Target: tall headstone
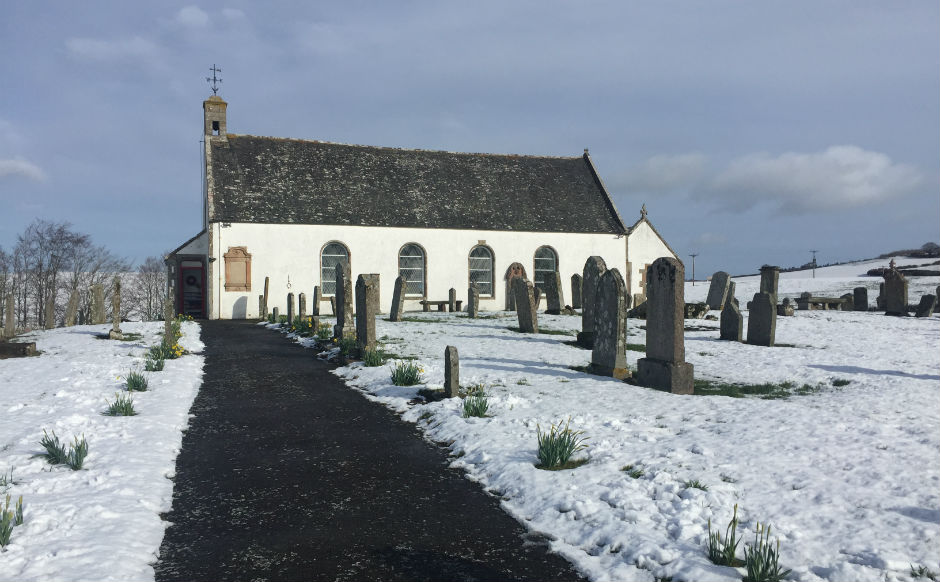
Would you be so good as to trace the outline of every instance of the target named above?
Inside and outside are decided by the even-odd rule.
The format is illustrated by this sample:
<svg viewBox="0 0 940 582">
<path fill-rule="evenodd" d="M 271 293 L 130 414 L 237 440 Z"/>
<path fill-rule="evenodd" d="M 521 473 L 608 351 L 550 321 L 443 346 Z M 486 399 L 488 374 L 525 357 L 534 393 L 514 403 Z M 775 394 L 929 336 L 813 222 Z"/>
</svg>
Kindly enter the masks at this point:
<svg viewBox="0 0 940 582">
<path fill-rule="evenodd" d="M 266 317 L 265 309 L 264 298 L 263 294 L 258 294 L 258 319 L 265 319 Z"/>
<path fill-rule="evenodd" d="M 353 288 L 351 278 L 351 271 L 348 263 L 338 263 L 335 268 L 336 278 L 335 305 L 337 322 L 334 328 L 334 337 L 340 340 L 354 336 L 353 307 Z"/>
<path fill-rule="evenodd" d="M 578 333 L 577 341 L 582 347 L 593 348 L 593 341 L 594 309 L 596 289 L 601 276 L 606 272 L 607 268 L 606 264 L 600 256 L 591 256 L 587 260 L 583 269 L 582 288 L 582 331 Z"/>
<path fill-rule="evenodd" d="M 472 283 L 468 288 L 468 293 L 467 312 L 469 318 L 476 318 L 479 311 L 479 295 L 480 297 L 479 289 L 476 283 Z"/>
<path fill-rule="evenodd" d="M 730 276 L 727 272 L 719 271 L 712 275 L 711 281 L 706 301 L 708 305 L 709 309 L 722 310 L 726 300 L 730 283 Z"/>
<path fill-rule="evenodd" d="M 264 281 L 263 302 L 263 307 L 264 305 L 262 317 L 266 319 L 269 311 L 269 278 L 270 277 L 266 276 Z"/>
<path fill-rule="evenodd" d="M 120 328 L 121 314 L 121 282 L 119 277 L 115 277 L 113 281 L 112 296 L 112 329 L 109 334 L 111 339 L 123 339 L 123 335 Z"/>
<path fill-rule="evenodd" d="M 92 286 L 92 304 L 91 308 L 92 314 L 92 324 L 98 325 L 106 323 L 106 317 L 104 301 L 104 290 L 102 285 L 98 284 Z"/>
<path fill-rule="evenodd" d="M 774 296 L 765 292 L 759 292 L 754 295 L 749 313 L 747 336 L 747 344 L 771 347 L 775 344 L 775 331 L 777 312 L 774 302 Z"/>
<path fill-rule="evenodd" d="M 306 297 L 305 293 L 300 293 L 298 296 L 298 316 L 302 321 L 306 319 L 307 313 Z"/>
<path fill-rule="evenodd" d="M 11 293 L 6 296 L 4 314 L 4 321 L 3 336 L 6 338 L 11 338 L 15 336 L 14 311 L 14 295 Z"/>
<path fill-rule="evenodd" d="M 445 350 L 444 385 L 444 394 L 447 399 L 459 396 L 459 360 L 458 351 L 455 346 L 446 346 Z"/>
<path fill-rule="evenodd" d="M 372 309 L 374 314 L 377 315 L 381 313 L 380 302 L 380 274 L 372 273 L 374 274 L 364 274 L 360 275 L 366 280 L 366 282 L 371 284 L 374 290 L 370 295 L 372 303 Z"/>
<path fill-rule="evenodd" d="M 272 308 L 272 314 L 274 323 L 280 323 L 279 318 L 280 314 L 279 313 L 279 308 L 276 306 Z"/>
<path fill-rule="evenodd" d="M 778 266 L 763 265 L 760 270 L 760 292 L 770 293 L 773 297 L 772 301 L 776 307 L 777 301 L 779 273 L 780 270 Z"/>
<path fill-rule="evenodd" d="M 294 293 L 287 293 L 287 306 L 286 310 L 287 318 L 287 322 L 289 326 L 294 324 L 295 309 L 294 306 Z"/>
<path fill-rule="evenodd" d="M 654 261 L 647 269 L 646 283 L 647 307 L 646 357 L 638 361 L 637 380 L 640 385 L 668 391 L 677 394 L 692 394 L 694 390 L 693 381 L 693 365 L 685 361 L 684 336 L 684 266 L 676 258 L 662 257 Z"/>
<path fill-rule="evenodd" d="M 853 305 L 855 311 L 868 311 L 868 293 L 866 287 L 856 287 L 853 291 Z"/>
<path fill-rule="evenodd" d="M 888 269 L 883 273 L 884 281 L 885 314 L 895 316 L 907 316 L 908 298 L 908 282 L 905 277 L 896 267 L 892 258 Z"/>
<path fill-rule="evenodd" d="M 565 305 L 564 301 L 562 283 L 561 277 L 559 273 L 555 272 L 550 274 L 545 278 L 544 289 L 546 296 L 546 313 L 555 315 L 560 314 Z"/>
<path fill-rule="evenodd" d="M 164 302 L 163 310 L 164 324 L 164 341 L 169 342 L 172 335 L 172 323 L 175 318 L 174 309 L 174 304 L 173 300 L 168 298 Z"/>
<path fill-rule="evenodd" d="M 601 277 L 595 294 L 594 317 L 594 336 L 591 365 L 594 373 L 626 380 L 630 375 L 626 362 L 626 323 L 627 313 L 626 286 L 618 269 L 614 268 L 606 271 Z"/>
<path fill-rule="evenodd" d="M 53 291 L 47 299 L 45 307 L 45 323 L 44 325 L 45 329 L 51 329 L 55 328 L 55 296 Z"/>
<path fill-rule="evenodd" d="M 390 306 L 389 321 L 398 322 L 402 320 L 403 308 L 404 308 L 405 282 L 402 276 L 398 276 L 395 280 L 393 287 L 392 305 Z"/>
<path fill-rule="evenodd" d="M 320 286 L 315 286 L 314 288 L 311 305 L 311 315 L 315 316 L 319 316 L 321 314 L 320 307 L 322 300 L 322 292 Z"/>
<path fill-rule="evenodd" d="M 743 318 L 736 301 L 731 300 L 732 295 L 728 297 L 722 310 L 720 318 L 720 339 L 724 340 L 741 342 L 743 337 Z"/>
<path fill-rule="evenodd" d="M 936 309 L 937 300 L 937 296 L 930 294 L 926 294 L 921 297 L 921 299 L 915 314 L 916 317 L 931 317 Z"/>
<path fill-rule="evenodd" d="M 514 278 L 512 281 L 516 308 L 520 331 L 524 333 L 538 333 L 537 310 L 534 294 L 534 288 L 532 282 L 522 278 Z"/>
<path fill-rule="evenodd" d="M 727 296 L 726 301 L 734 301 L 735 305 L 739 307 L 739 303 L 737 299 L 735 294 L 736 290 L 736 284 L 733 280 L 729 282 L 729 287 Z"/>
<path fill-rule="evenodd" d="M 582 308 L 582 276 L 578 274 L 573 274 L 571 277 L 572 299 L 571 307 L 574 309 L 578 309 Z"/>
<path fill-rule="evenodd" d="M 67 305 L 64 324 L 67 328 L 75 325 L 79 301 L 79 294 L 77 289 L 73 289 L 70 295 L 69 301 Z"/>
<path fill-rule="evenodd" d="M 374 279 L 361 275 L 357 278 L 356 287 L 356 308 L 355 319 L 357 343 L 361 351 L 375 349 L 376 341 L 375 327 L 376 305 L 374 296 L 377 292 Z"/>
<path fill-rule="evenodd" d="M 885 289 L 885 285 L 882 281 L 879 285 L 879 294 L 876 299 L 876 308 L 879 310 L 885 310 L 886 306 Z"/>
<path fill-rule="evenodd" d="M 448 308 L 449 312 L 453 313 L 457 311 L 456 302 L 456 288 L 450 288 L 448 292 Z"/>
</svg>

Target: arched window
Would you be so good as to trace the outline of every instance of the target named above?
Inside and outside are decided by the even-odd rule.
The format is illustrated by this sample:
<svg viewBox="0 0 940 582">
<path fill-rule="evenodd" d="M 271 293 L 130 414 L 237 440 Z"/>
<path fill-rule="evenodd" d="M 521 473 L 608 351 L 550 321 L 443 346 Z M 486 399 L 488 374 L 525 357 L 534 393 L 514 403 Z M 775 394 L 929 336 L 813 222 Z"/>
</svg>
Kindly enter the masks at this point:
<svg viewBox="0 0 940 582">
<path fill-rule="evenodd" d="M 349 264 L 349 252 L 344 244 L 337 242 L 331 242 L 324 246 L 321 252 L 321 291 L 322 295 L 327 296 L 335 295 L 336 289 L 336 273 L 335 268 L 337 264 Z"/>
<path fill-rule="evenodd" d="M 399 273 L 402 277 L 405 283 L 405 296 L 425 296 L 425 254 L 422 248 L 416 244 L 410 243 L 402 247 L 399 253 Z"/>
<path fill-rule="evenodd" d="M 491 250 L 485 246 L 476 246 L 471 251 L 469 257 L 469 280 L 471 284 L 475 283 L 477 285 L 480 295 L 493 296 L 494 282 L 493 255 Z"/>
<path fill-rule="evenodd" d="M 551 247 L 543 246 L 536 250 L 534 257 L 534 285 L 544 289 L 546 279 L 548 275 L 554 274 L 557 270 L 557 255 Z"/>
</svg>

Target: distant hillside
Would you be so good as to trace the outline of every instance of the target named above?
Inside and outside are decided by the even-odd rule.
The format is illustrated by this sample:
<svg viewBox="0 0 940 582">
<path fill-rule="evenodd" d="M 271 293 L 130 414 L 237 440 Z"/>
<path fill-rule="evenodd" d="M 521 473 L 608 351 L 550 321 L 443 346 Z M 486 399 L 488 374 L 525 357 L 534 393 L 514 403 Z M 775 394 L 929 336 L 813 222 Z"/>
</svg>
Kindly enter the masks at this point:
<svg viewBox="0 0 940 582">
<path fill-rule="evenodd" d="M 888 252 L 872 258 L 828 263 L 818 263 L 814 266 L 818 269 L 825 267 L 836 266 L 860 263 L 882 259 L 888 259 L 892 257 L 904 257 L 914 259 L 936 259 L 940 258 L 940 244 L 929 242 L 923 245 L 918 249 L 907 249 Z M 797 267 L 781 267 L 780 272 L 793 272 L 813 269 L 813 262 L 812 261 Z M 940 265 L 940 261 L 935 261 L 922 264 L 918 266 L 927 266 Z M 760 273 L 752 273 L 748 274 L 734 275 L 732 277 L 744 277 L 757 275 Z M 869 274 L 875 276 L 880 276 L 880 273 L 874 273 L 870 271 Z M 921 273 L 912 272 L 907 274 L 917 275 Z"/>
</svg>

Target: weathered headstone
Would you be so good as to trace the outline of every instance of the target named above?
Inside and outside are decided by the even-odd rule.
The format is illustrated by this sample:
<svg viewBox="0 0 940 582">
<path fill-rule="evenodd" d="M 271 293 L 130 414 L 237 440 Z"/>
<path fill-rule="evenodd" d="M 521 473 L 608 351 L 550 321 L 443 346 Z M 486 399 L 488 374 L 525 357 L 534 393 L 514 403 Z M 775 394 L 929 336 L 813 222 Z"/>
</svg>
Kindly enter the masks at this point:
<svg viewBox="0 0 940 582">
<path fill-rule="evenodd" d="M 868 293 L 866 287 L 856 287 L 853 291 L 853 305 L 855 311 L 868 311 Z"/>
<path fill-rule="evenodd" d="M 783 299 L 783 300 L 780 304 L 776 306 L 777 316 L 793 316 L 795 312 L 794 304 L 789 297 Z"/>
<path fill-rule="evenodd" d="M 759 292 L 754 295 L 749 313 L 747 336 L 747 343 L 749 344 L 769 347 L 774 345 L 777 312 L 774 303 L 774 296 L 765 292 Z"/>
<path fill-rule="evenodd" d="M 286 310 L 288 327 L 294 324 L 295 309 L 294 306 L 294 293 L 287 293 L 287 306 Z"/>
<path fill-rule="evenodd" d="M 72 290 L 66 310 L 64 324 L 67 328 L 75 325 L 79 301 L 79 294 L 77 288 Z"/>
<path fill-rule="evenodd" d="M 720 318 L 720 339 L 724 340 L 741 342 L 743 337 L 743 318 L 736 301 L 731 300 L 732 295 L 728 297 L 722 310 Z"/>
<path fill-rule="evenodd" d="M 915 314 L 916 317 L 931 317 L 936 309 L 937 299 L 937 295 L 926 294 L 921 297 L 921 299 Z"/>
<path fill-rule="evenodd" d="M 298 316 L 300 319 L 302 321 L 306 319 L 307 313 L 306 297 L 305 293 L 300 293 L 298 296 Z"/>
<path fill-rule="evenodd" d="M 44 312 L 45 318 L 45 329 L 51 329 L 55 328 L 55 296 L 53 291 L 47 299 Z"/>
<path fill-rule="evenodd" d="M 173 333 L 172 328 L 172 323 L 175 318 L 174 309 L 174 304 L 173 300 L 168 298 L 164 302 L 163 310 L 164 324 L 164 341 L 169 342 Z"/>
<path fill-rule="evenodd" d="M 594 310 L 594 335 L 591 364 L 593 372 L 600 375 L 611 376 L 618 379 L 627 379 L 630 375 L 626 362 L 626 322 L 627 312 L 625 283 L 619 271 L 615 268 L 606 271 L 602 276 L 596 288 Z"/>
<path fill-rule="evenodd" d="M 377 315 L 381 313 L 380 302 L 380 274 L 373 273 L 371 274 L 363 274 L 361 275 L 366 281 L 372 285 L 374 292 L 370 294 L 372 305 L 373 314 Z"/>
<path fill-rule="evenodd" d="M 780 270 L 778 266 L 763 265 L 760 270 L 760 292 L 771 293 L 773 303 L 776 307 L 777 300 L 779 273 Z"/>
<path fill-rule="evenodd" d="M 712 275 L 711 281 L 706 301 L 708 305 L 709 309 L 722 310 L 726 300 L 730 283 L 730 276 L 727 272 L 719 271 Z"/>
<path fill-rule="evenodd" d="M 4 313 L 5 313 L 4 317 L 3 338 L 11 338 L 15 336 L 14 311 L 14 295 L 11 293 L 6 296 Z"/>
<path fill-rule="evenodd" d="M 582 276 L 578 274 L 573 274 L 571 277 L 572 299 L 571 305 L 573 309 L 578 309 L 582 308 Z"/>
<path fill-rule="evenodd" d="M 543 293 L 542 289 L 534 285 L 533 290 L 533 294 L 535 302 L 535 308 L 536 310 L 540 307 L 541 300 Z"/>
<path fill-rule="evenodd" d="M 336 276 L 335 305 L 337 322 L 334 328 L 334 337 L 340 340 L 353 337 L 354 333 L 353 310 L 353 290 L 350 267 L 348 263 L 338 263 L 335 269 Z"/>
<path fill-rule="evenodd" d="M 456 301 L 456 288 L 450 288 L 448 292 L 448 311 L 452 313 L 457 312 Z"/>
<path fill-rule="evenodd" d="M 262 319 L 266 318 L 265 308 L 264 301 L 264 297 L 261 293 L 258 296 L 258 319 Z"/>
<path fill-rule="evenodd" d="M 889 268 L 884 273 L 885 314 L 895 316 L 907 316 L 908 300 L 908 282 L 905 277 L 896 267 L 892 259 Z"/>
<path fill-rule="evenodd" d="M 727 296 L 726 301 L 734 301 L 735 305 L 739 307 L 739 303 L 737 299 L 735 294 L 736 290 L 736 284 L 733 280 L 729 282 L 729 287 Z"/>
<path fill-rule="evenodd" d="M 562 283 L 561 277 L 559 273 L 555 272 L 550 274 L 545 278 L 544 289 L 546 296 L 546 313 L 555 315 L 560 314 L 565 305 L 564 301 Z"/>
<path fill-rule="evenodd" d="M 115 277 L 113 281 L 112 296 L 112 329 L 109 333 L 109 337 L 112 339 L 123 339 L 123 335 L 120 328 L 121 314 L 121 282 L 119 277 Z"/>
<path fill-rule="evenodd" d="M 458 351 L 455 346 L 446 346 L 445 350 L 444 385 L 444 394 L 446 398 L 450 398 L 457 397 L 459 393 L 459 360 Z"/>
<path fill-rule="evenodd" d="M 876 308 L 879 310 L 885 310 L 886 306 L 885 289 L 885 285 L 882 281 L 879 285 L 879 294 L 876 299 Z"/>
<path fill-rule="evenodd" d="M 668 391 L 678 394 L 692 394 L 694 390 L 693 383 L 693 365 L 684 361 L 684 268 L 681 262 L 671 257 L 661 257 L 653 262 L 647 269 L 646 283 L 647 305 L 646 357 L 639 360 L 636 379 L 640 385 Z"/>
<path fill-rule="evenodd" d="M 102 285 L 92 285 L 92 303 L 91 307 L 92 317 L 92 324 L 99 325 L 105 323 L 106 319 L 104 300 L 104 290 Z"/>
<path fill-rule="evenodd" d="M 279 309 L 276 305 L 275 307 L 273 307 L 271 311 L 273 318 L 273 322 L 276 323 L 280 323 L 279 318 Z"/>
<path fill-rule="evenodd" d="M 361 351 L 374 350 L 376 345 L 375 322 L 376 313 L 375 308 L 376 303 L 374 295 L 378 294 L 373 278 L 361 275 L 357 278 L 356 287 L 356 308 L 355 319 L 357 343 Z"/>
<path fill-rule="evenodd" d="M 600 256 L 591 256 L 587 260 L 583 269 L 582 286 L 582 331 L 578 333 L 577 343 L 584 347 L 593 348 L 593 341 L 594 309 L 596 289 L 601 276 L 606 272 L 607 268 L 606 264 Z"/>
<path fill-rule="evenodd" d="M 263 302 L 263 307 L 262 318 L 267 318 L 269 311 L 269 278 L 270 277 L 266 276 L 264 281 Z"/>
<path fill-rule="evenodd" d="M 480 297 L 479 289 L 476 283 L 472 283 L 468 289 L 467 313 L 469 318 L 476 318 L 479 310 L 479 295 Z"/>
<path fill-rule="evenodd" d="M 854 293 L 847 293 L 840 296 L 843 302 L 839 307 L 841 311 L 854 311 Z"/>
<path fill-rule="evenodd" d="M 311 309 L 310 313 L 314 316 L 318 316 L 321 314 L 320 307 L 322 299 L 322 292 L 320 286 L 315 286 L 314 288 L 311 305 Z"/>
<path fill-rule="evenodd" d="M 524 333 L 538 333 L 537 310 L 534 294 L 534 287 L 531 281 L 521 278 L 512 278 L 513 286 L 513 291 L 520 331 Z"/>
<path fill-rule="evenodd" d="M 337 309 L 336 296 L 334 295 L 335 296 L 330 296 L 329 300 L 331 309 L 331 315 L 336 316 L 337 314 Z"/>
<path fill-rule="evenodd" d="M 404 304 L 405 288 L 406 284 L 402 276 L 398 276 L 395 280 L 393 287 L 392 305 L 390 306 L 389 320 L 395 322 L 401 321 L 403 312 Z"/>
</svg>

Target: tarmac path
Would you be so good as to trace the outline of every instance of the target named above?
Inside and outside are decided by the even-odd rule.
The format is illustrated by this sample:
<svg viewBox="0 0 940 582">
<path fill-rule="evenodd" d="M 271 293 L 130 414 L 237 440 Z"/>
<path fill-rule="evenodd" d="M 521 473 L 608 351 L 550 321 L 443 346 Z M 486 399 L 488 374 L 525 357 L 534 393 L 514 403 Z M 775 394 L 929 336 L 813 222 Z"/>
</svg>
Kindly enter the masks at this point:
<svg viewBox="0 0 940 582">
<path fill-rule="evenodd" d="M 404 422 L 382 405 L 370 402 L 330 373 L 332 366 L 279 334 L 245 321 L 210 321 L 201 323 L 205 357 L 204 378 L 177 461 L 172 510 L 165 516 L 169 523 L 155 568 L 157 581 L 240 580 L 581 580 L 571 564 L 548 550 L 545 540 L 531 533 L 500 509 L 498 501 L 448 465 L 447 451 L 424 440 L 413 425 Z"/>
</svg>

